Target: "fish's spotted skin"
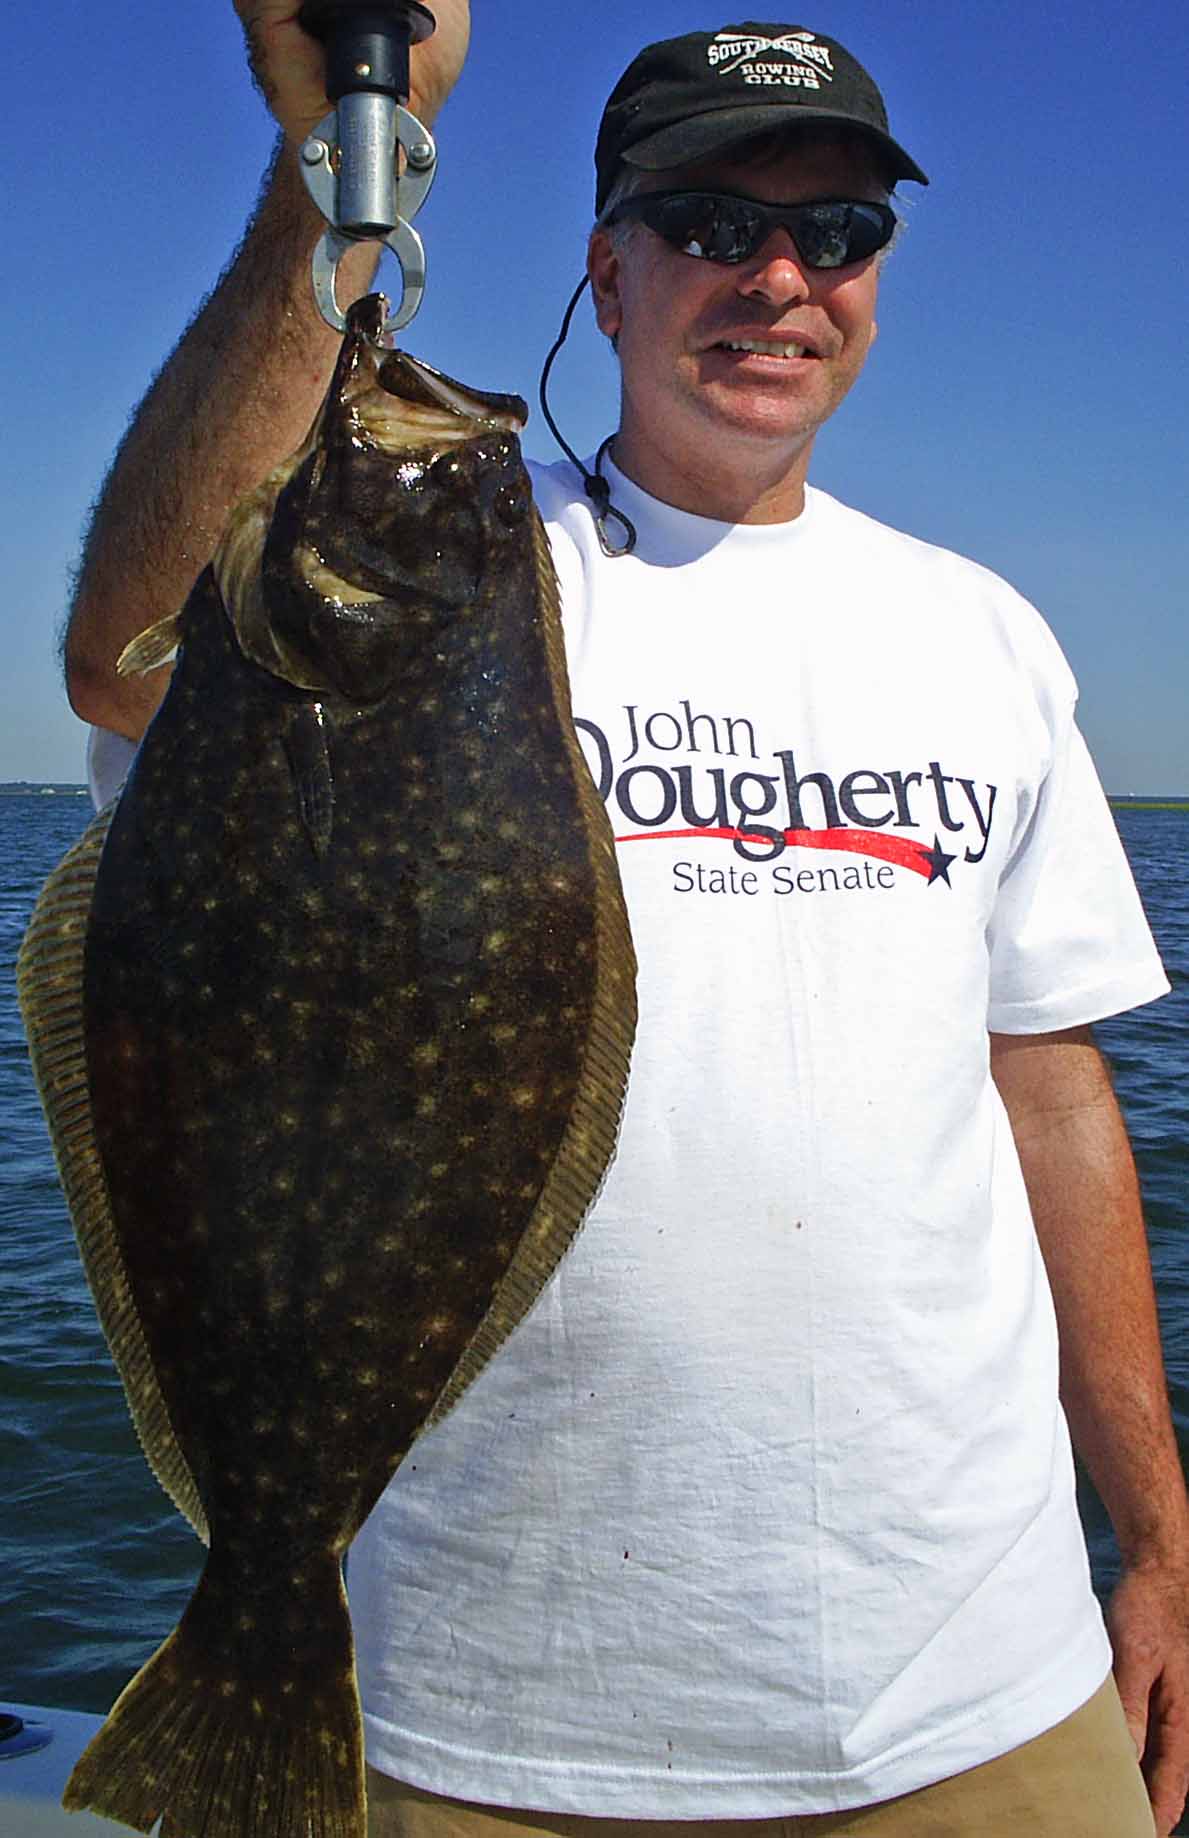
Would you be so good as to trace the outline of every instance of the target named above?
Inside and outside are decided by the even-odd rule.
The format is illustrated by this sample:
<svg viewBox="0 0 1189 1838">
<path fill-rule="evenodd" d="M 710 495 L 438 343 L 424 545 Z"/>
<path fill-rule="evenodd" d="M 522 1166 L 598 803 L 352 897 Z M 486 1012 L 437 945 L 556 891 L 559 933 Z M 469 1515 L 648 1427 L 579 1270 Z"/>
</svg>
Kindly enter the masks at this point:
<svg viewBox="0 0 1189 1838">
<path fill-rule="evenodd" d="M 22 977 L 36 983 L 41 956 L 62 951 L 58 904 L 76 907 L 93 873 L 79 975 L 88 1118 L 50 1117 L 92 1284 L 150 1460 L 212 1541 L 206 1571 L 178 1629 L 132 1683 L 72 1777 L 67 1803 L 210 1838 L 284 1838 L 309 1824 L 326 1838 L 363 1838 L 362 1753 L 340 1558 L 410 1444 L 463 1390 L 531 1305 L 592 1201 L 612 1151 L 634 1027 L 633 961 L 607 824 L 570 723 L 556 586 L 513 433 L 495 422 L 449 423 L 430 373 L 374 344 L 359 320 L 308 448 L 251 498 L 181 615 L 179 663 L 110 823 L 35 920 Z M 267 1723 L 269 1802 L 242 1730 Z M 43 1092 L 54 1090 L 57 1016 L 46 1011 Z M 322 597 L 330 578 L 359 585 L 356 605 Z M 316 1737 L 345 1778 L 302 1759 Z M 223 1698 L 236 1703 L 239 1725 L 211 1723 Z"/>
</svg>

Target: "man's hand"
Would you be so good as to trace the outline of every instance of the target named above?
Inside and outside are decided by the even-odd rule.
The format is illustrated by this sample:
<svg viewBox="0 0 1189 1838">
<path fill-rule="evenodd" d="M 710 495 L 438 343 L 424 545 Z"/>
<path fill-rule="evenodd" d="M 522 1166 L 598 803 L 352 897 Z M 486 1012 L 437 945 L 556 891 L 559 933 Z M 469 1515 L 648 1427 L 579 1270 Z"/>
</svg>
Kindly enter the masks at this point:
<svg viewBox="0 0 1189 1838">
<path fill-rule="evenodd" d="M 324 47 L 297 24 L 299 0 L 233 0 L 244 29 L 252 73 L 272 113 L 291 140 L 301 141 L 331 107 L 325 93 Z M 411 109 L 427 125 L 431 124 L 458 77 L 466 55 L 469 36 L 469 0 L 432 0 L 431 8 L 438 23 L 432 37 L 410 50 Z"/>
<path fill-rule="evenodd" d="M 1168 1838 L 1181 1815 L 1189 1786 L 1189 1562 L 1179 1567 L 1133 1568 L 1125 1572 L 1110 1601 L 1107 1621 L 1114 1652 L 1115 1679 L 1146 1780 L 1159 1838 Z"/>
</svg>

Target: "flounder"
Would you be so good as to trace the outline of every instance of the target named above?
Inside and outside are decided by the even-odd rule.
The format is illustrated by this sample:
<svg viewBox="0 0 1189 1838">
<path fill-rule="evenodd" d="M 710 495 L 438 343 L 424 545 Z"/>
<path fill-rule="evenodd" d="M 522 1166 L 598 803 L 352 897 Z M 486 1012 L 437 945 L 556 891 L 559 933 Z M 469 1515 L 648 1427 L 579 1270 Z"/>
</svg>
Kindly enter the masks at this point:
<svg viewBox="0 0 1189 1838">
<path fill-rule="evenodd" d="M 364 1838 L 362 1735 L 341 1560 L 413 1440 L 452 1406 L 531 1306 L 588 1212 L 614 1150 L 635 1024 L 634 961 L 609 827 L 572 729 L 556 582 L 516 440 L 524 404 L 464 389 L 378 342 L 384 304 L 374 296 L 355 310 L 326 401 L 304 447 L 241 505 L 181 614 L 130 646 L 130 666 L 149 669 L 179 647 L 172 682 L 123 789 L 47 883 L 21 951 L 19 985 L 31 1051 L 84 1264 L 148 1461 L 210 1548 L 201 1578 L 178 1626 L 123 1693 L 70 1779 L 65 1802 L 171 1838 Z"/>
</svg>

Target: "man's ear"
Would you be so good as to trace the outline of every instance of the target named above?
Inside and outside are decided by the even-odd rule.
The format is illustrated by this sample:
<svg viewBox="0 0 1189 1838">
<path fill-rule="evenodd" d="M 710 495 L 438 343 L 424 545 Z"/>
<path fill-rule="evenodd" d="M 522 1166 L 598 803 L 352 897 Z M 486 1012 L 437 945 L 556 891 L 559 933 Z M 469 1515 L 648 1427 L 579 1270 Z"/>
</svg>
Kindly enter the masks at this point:
<svg viewBox="0 0 1189 1838">
<path fill-rule="evenodd" d="M 622 313 L 620 294 L 620 260 L 609 233 L 601 228 L 592 232 L 588 246 L 587 267 L 598 328 L 608 338 L 615 338 L 621 329 Z"/>
</svg>

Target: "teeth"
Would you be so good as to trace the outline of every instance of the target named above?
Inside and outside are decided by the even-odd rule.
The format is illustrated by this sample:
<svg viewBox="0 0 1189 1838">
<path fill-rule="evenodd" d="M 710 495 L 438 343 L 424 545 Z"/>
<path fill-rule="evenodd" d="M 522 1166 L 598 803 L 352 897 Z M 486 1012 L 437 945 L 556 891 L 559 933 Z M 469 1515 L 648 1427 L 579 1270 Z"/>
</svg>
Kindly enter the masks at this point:
<svg viewBox="0 0 1189 1838">
<path fill-rule="evenodd" d="M 776 356 L 786 358 L 799 358 L 805 354 L 806 347 L 795 342 L 745 339 L 738 341 L 724 341 L 724 347 L 729 350 Z"/>
</svg>

